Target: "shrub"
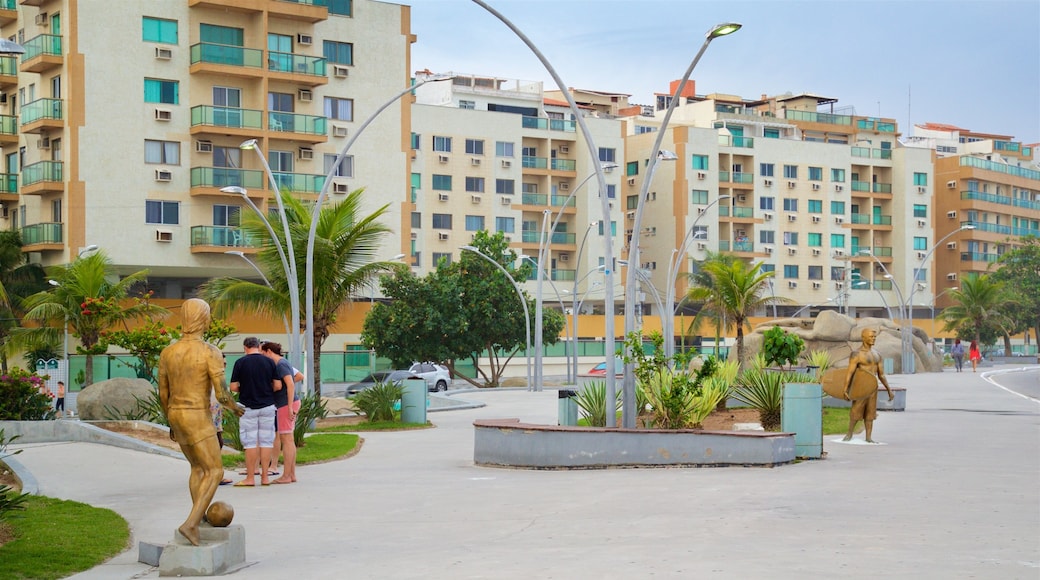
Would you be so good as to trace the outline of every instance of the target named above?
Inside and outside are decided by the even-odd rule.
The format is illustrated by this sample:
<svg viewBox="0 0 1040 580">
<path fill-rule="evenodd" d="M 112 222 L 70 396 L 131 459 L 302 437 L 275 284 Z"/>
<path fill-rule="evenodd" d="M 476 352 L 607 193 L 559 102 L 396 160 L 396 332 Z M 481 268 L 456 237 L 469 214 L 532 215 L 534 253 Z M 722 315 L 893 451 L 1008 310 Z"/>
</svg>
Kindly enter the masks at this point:
<svg viewBox="0 0 1040 580">
<path fill-rule="evenodd" d="M 605 381 L 588 381 L 582 390 L 577 393 L 575 400 L 581 415 L 586 418 L 589 426 L 598 427 L 606 427 L 606 386 Z M 615 392 L 615 418 L 617 412 L 621 407 L 620 392 Z"/>
<path fill-rule="evenodd" d="M 145 421 L 166 426 L 170 426 L 165 414 L 163 411 L 157 388 L 151 390 L 147 397 L 141 398 L 134 395 L 136 405 L 134 409 L 121 412 L 109 406 L 105 406 L 105 419 L 112 420 Z"/>
<path fill-rule="evenodd" d="M 816 367 L 816 373 L 819 381 L 831 365 L 831 358 L 829 352 L 825 350 L 814 350 L 808 352 L 805 357 L 807 364 L 810 366 Z"/>
<path fill-rule="evenodd" d="M 8 486 L 4 485 L 0 485 L 0 521 L 4 521 L 11 512 L 25 509 L 24 504 L 29 494 L 25 493 L 19 493 Z M 19 454 L 22 450 L 15 451 L 14 453 L 6 453 L 7 445 L 19 437 L 17 435 L 8 439 L 5 434 L 3 429 L 0 429 L 0 460 L 7 456 Z"/>
<path fill-rule="evenodd" d="M 239 451 L 243 451 L 243 447 L 241 442 L 240 435 L 239 416 L 229 410 L 223 409 L 223 437 L 225 445 L 230 447 Z"/>
<path fill-rule="evenodd" d="M 764 340 L 762 353 L 765 357 L 767 365 L 777 364 L 779 366 L 793 366 L 798 360 L 799 356 L 804 349 L 804 341 L 796 335 L 792 334 L 777 325 L 765 332 L 763 336 Z"/>
<path fill-rule="evenodd" d="M 773 372 L 754 365 L 742 372 L 737 380 L 737 385 L 733 391 L 734 397 L 759 411 L 760 421 L 764 429 L 768 431 L 778 431 L 781 427 L 783 391 L 783 386 L 787 383 L 795 383 L 816 382 L 816 377 L 808 374 L 788 371 Z"/>
<path fill-rule="evenodd" d="M 395 404 L 401 401 L 403 394 L 403 385 L 399 382 L 382 382 L 360 392 L 352 398 L 359 412 L 363 414 L 370 421 L 395 421 Z"/>
<path fill-rule="evenodd" d="M 305 445 L 304 436 L 310 429 L 313 422 L 327 417 L 328 413 L 325 401 L 321 400 L 316 394 L 312 393 L 301 397 L 301 403 L 294 430 L 294 442 L 297 447 L 301 447 Z"/>
<path fill-rule="evenodd" d="M 53 394 L 43 393 L 44 379 L 34 373 L 30 373 L 18 367 L 13 367 L 8 373 L 0 375 L 0 420 L 42 420 L 53 419 L 55 415 L 53 408 Z"/>
</svg>

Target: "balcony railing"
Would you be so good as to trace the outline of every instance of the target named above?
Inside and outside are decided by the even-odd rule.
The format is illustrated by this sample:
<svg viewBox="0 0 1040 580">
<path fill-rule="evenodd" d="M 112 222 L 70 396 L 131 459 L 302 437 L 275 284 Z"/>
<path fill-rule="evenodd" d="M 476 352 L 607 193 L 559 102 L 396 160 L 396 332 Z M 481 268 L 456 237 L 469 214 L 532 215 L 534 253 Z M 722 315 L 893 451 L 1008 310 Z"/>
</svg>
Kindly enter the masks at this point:
<svg viewBox="0 0 1040 580">
<path fill-rule="evenodd" d="M 570 171 L 576 171 L 576 160 L 559 159 L 553 158 L 551 161 L 551 170 Z"/>
<path fill-rule="evenodd" d="M 20 108 L 21 125 L 25 125 L 42 119 L 63 120 L 63 102 L 61 99 L 41 98 L 25 104 Z"/>
<path fill-rule="evenodd" d="M 258 110 L 202 105 L 191 107 L 191 126 L 208 126 L 249 129 L 262 129 L 262 111 Z"/>
<path fill-rule="evenodd" d="M 870 131 L 874 131 L 891 133 L 895 132 L 895 127 L 894 123 L 882 121 L 882 120 L 874 118 L 862 118 L 857 120 L 857 128 L 861 130 Z"/>
<path fill-rule="evenodd" d="M 852 190 L 855 191 L 869 192 L 871 190 L 871 186 L 870 182 L 853 180 L 851 184 Z"/>
<path fill-rule="evenodd" d="M 727 146 L 741 148 L 754 148 L 754 138 L 741 136 L 719 135 L 718 138 L 718 142 L 720 146 Z"/>
<path fill-rule="evenodd" d="M 521 203 L 525 205 L 534 205 L 543 206 L 548 205 L 548 194 L 528 193 L 523 193 Z"/>
<path fill-rule="evenodd" d="M 806 111 L 792 110 L 786 110 L 785 118 L 790 120 L 831 124 L 842 125 L 852 125 L 852 117 L 847 115 L 839 115 Z"/>
<path fill-rule="evenodd" d="M 874 215 L 872 221 L 872 225 L 879 225 L 892 226 L 892 215 Z"/>
<path fill-rule="evenodd" d="M 873 193 L 892 193 L 892 185 L 889 183 L 873 183 Z"/>
<path fill-rule="evenodd" d="M 524 116 L 522 119 L 522 127 L 532 129 L 544 129 L 568 132 L 576 132 L 576 127 L 575 122 L 570 120 L 552 119 L 537 117 Z"/>
<path fill-rule="evenodd" d="M 572 233 L 556 232 L 551 235 L 550 240 L 550 244 L 567 244 L 572 245 L 576 243 L 576 234 Z M 541 237 L 541 232 L 536 231 L 524 230 L 521 237 L 523 243 L 540 243 Z"/>
<path fill-rule="evenodd" d="M 873 280 L 873 289 L 878 290 L 893 290 L 893 284 L 891 280 Z"/>
<path fill-rule="evenodd" d="M 21 62 L 24 63 L 32 59 L 43 55 L 62 56 L 62 39 L 60 35 L 42 34 L 31 39 L 23 44 L 25 51 L 21 58 Z"/>
<path fill-rule="evenodd" d="M 17 0 L 0 0 L 0 10 L 17 10 Z"/>
<path fill-rule="evenodd" d="M 23 245 L 50 244 L 59 244 L 63 242 L 62 223 L 45 222 L 21 227 L 21 236 Z"/>
<path fill-rule="evenodd" d="M 1040 202 L 1029 200 L 1016 198 L 1012 198 L 1008 196 L 1002 196 L 974 191 L 965 191 L 961 193 L 961 200 L 974 200 L 1029 209 L 1036 210 L 1040 210 Z"/>
<path fill-rule="evenodd" d="M 552 195 L 551 198 L 551 205 L 555 207 L 559 207 L 564 206 L 566 201 L 566 207 L 576 207 L 576 200 L 573 196 Z"/>
<path fill-rule="evenodd" d="M 0 75 L 7 76 L 17 76 L 18 72 L 18 67 L 17 58 L 10 56 L 0 57 Z"/>
<path fill-rule="evenodd" d="M 279 189 L 287 189 L 296 193 L 319 193 L 324 183 L 325 175 L 319 175 L 295 173 L 274 172 L 275 179 L 279 185 Z"/>
<path fill-rule="evenodd" d="M 888 215 L 855 214 L 851 214 L 850 220 L 853 224 L 868 225 L 891 225 L 892 221 L 892 217 Z"/>
<path fill-rule="evenodd" d="M 63 163 L 58 161 L 43 161 L 24 166 L 21 173 L 22 179 L 22 186 L 27 187 L 34 184 L 42 182 L 63 182 Z"/>
<path fill-rule="evenodd" d="M 722 182 L 742 183 L 751 184 L 754 180 L 754 174 L 745 172 L 737 172 L 719 171 L 719 181 Z"/>
<path fill-rule="evenodd" d="M 960 226 L 973 225 L 976 231 L 1006 235 L 1021 236 L 1033 235 L 1031 236 L 1040 236 L 1040 228 L 1032 228 L 1016 227 L 973 221 L 962 222 Z"/>
<path fill-rule="evenodd" d="M 733 251 L 738 252 L 754 252 L 754 243 L 749 241 L 736 241 L 732 243 Z"/>
<path fill-rule="evenodd" d="M 283 112 L 268 112 L 268 124 L 271 131 L 318 135 L 323 135 L 327 134 L 327 118 L 323 117 L 308 115 Z"/>
<path fill-rule="evenodd" d="M 871 157 L 877 159 L 884 159 L 888 160 L 892 158 L 892 149 L 872 149 L 871 153 Z"/>
<path fill-rule="evenodd" d="M 551 269 L 549 272 L 548 278 L 553 281 L 573 281 L 575 278 L 575 270 Z M 537 270 L 533 269 L 526 280 L 533 281 L 537 279 Z"/>
<path fill-rule="evenodd" d="M 220 188 L 230 186 L 237 186 L 249 189 L 263 189 L 267 186 L 264 171 L 254 170 L 246 170 L 234 168 L 212 167 L 191 167 L 191 187 L 211 187 Z"/>
<path fill-rule="evenodd" d="M 268 67 L 271 71 L 320 76 L 326 76 L 327 63 L 325 58 L 289 53 L 268 51 Z"/>
<path fill-rule="evenodd" d="M 529 169 L 547 169 L 548 165 L 548 158 L 544 157 L 524 156 L 522 158 L 522 167 Z"/>
<path fill-rule="evenodd" d="M 891 257 L 893 254 L 893 248 L 890 246 L 876 246 L 872 247 L 868 246 L 851 246 L 850 251 L 853 256 L 859 256 L 864 255 L 863 252 L 868 252 L 877 257 Z"/>
<path fill-rule="evenodd" d="M 264 51 L 237 46 L 208 43 L 199 43 L 191 46 L 190 54 L 191 64 L 203 63 L 258 68 L 264 68 Z"/>
<path fill-rule="evenodd" d="M 9 194 L 18 194 L 18 174 L 13 174 L 4 173 L 0 175 L 0 193 Z"/>
<path fill-rule="evenodd" d="M 987 253 L 963 252 L 961 254 L 961 261 L 974 261 L 992 263 L 996 262 L 1000 256 L 999 254 Z"/>
<path fill-rule="evenodd" d="M 964 166 L 973 167 L 985 170 L 1008 174 L 1034 180 L 1040 180 L 1040 170 L 1036 170 L 1003 164 L 974 157 L 965 155 L 960 157 L 959 165 Z"/>
<path fill-rule="evenodd" d="M 227 226 L 192 226 L 191 231 L 191 246 L 245 247 L 258 247 L 257 243 L 248 234 L 237 227 Z"/>
<path fill-rule="evenodd" d="M 0 134 L 13 136 L 17 136 L 19 134 L 18 119 L 16 116 L 6 115 L 0 115 Z"/>
</svg>

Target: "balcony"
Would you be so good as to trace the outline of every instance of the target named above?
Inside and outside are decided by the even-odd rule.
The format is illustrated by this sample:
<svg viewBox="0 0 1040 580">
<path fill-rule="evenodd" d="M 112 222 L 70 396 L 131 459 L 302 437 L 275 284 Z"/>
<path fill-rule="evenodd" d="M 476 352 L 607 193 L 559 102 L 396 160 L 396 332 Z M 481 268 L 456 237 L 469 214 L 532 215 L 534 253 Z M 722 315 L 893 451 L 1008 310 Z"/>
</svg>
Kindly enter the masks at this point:
<svg viewBox="0 0 1040 580">
<path fill-rule="evenodd" d="M 991 264 L 996 262 L 1000 256 L 999 254 L 989 253 L 962 252 L 959 259 L 963 262 L 983 262 L 987 264 Z M 982 269 L 987 269 L 988 267 Z"/>
<path fill-rule="evenodd" d="M 17 202 L 19 197 L 18 184 L 18 174 L 8 173 L 0 173 L 0 202 Z"/>
<path fill-rule="evenodd" d="M 524 156 L 522 158 L 522 167 L 525 169 L 548 169 L 548 158 L 544 157 Z"/>
<path fill-rule="evenodd" d="M 268 51 L 267 63 L 268 69 L 272 73 L 270 78 L 312 86 L 324 85 L 328 83 L 326 58 L 290 53 Z"/>
<path fill-rule="evenodd" d="M 264 189 L 267 183 L 264 172 L 260 170 L 246 170 L 233 168 L 215 167 L 191 167 L 191 174 L 190 195 L 233 195 L 220 192 L 221 187 L 236 186 L 252 191 L 260 191 Z M 259 194 L 252 197 L 260 197 Z"/>
<path fill-rule="evenodd" d="M 983 232 L 997 234 L 1001 235 L 1024 236 L 1030 235 L 1035 236 L 1040 236 L 1040 228 L 1032 228 L 1016 227 L 973 221 L 962 222 L 960 226 L 971 225 L 975 227 L 974 232 Z"/>
<path fill-rule="evenodd" d="M 273 0 L 268 3 L 268 11 L 270 15 L 278 17 L 312 23 L 319 22 L 328 19 L 327 0 Z"/>
<path fill-rule="evenodd" d="M 575 245 L 576 241 L 576 234 L 572 233 L 556 232 L 551 235 L 550 244 L 558 244 Z M 528 243 L 539 244 L 541 239 L 541 232 L 526 230 L 522 232 L 522 243 Z"/>
<path fill-rule="evenodd" d="M 2 56 L 0 59 L 0 90 L 17 87 L 18 83 L 18 76 L 19 70 L 17 58 L 13 56 Z"/>
<path fill-rule="evenodd" d="M 575 121 L 558 119 L 552 119 L 537 117 L 524 116 L 522 119 L 522 128 L 535 129 L 550 130 L 568 132 L 575 132 L 576 128 Z"/>
<path fill-rule="evenodd" d="M 736 218 L 741 219 L 749 219 L 754 218 L 754 208 L 746 207 L 721 205 L 718 208 L 720 217 Z"/>
<path fill-rule="evenodd" d="M 41 73 L 62 66 L 64 62 L 62 54 L 62 40 L 61 36 L 49 34 L 41 34 L 23 44 L 25 52 L 21 57 L 19 71 L 24 72 L 30 72 Z"/>
<path fill-rule="evenodd" d="M 572 172 L 576 171 L 576 161 L 574 160 L 552 158 L 551 161 L 551 169 L 557 171 L 565 171 Z"/>
<path fill-rule="evenodd" d="M 17 145 L 19 138 L 19 130 L 17 117 L 9 115 L 0 115 L 0 144 L 10 144 Z"/>
<path fill-rule="evenodd" d="M 191 108 L 191 134 L 198 134 L 213 133 L 223 135 L 234 135 L 244 137 L 254 136 L 262 127 L 263 111 L 257 110 L 200 105 Z"/>
<path fill-rule="evenodd" d="M 279 189 L 287 189 L 292 192 L 297 193 L 307 193 L 318 194 L 322 189 L 326 175 L 319 175 L 281 172 L 273 172 L 275 179 L 279 185 Z"/>
<path fill-rule="evenodd" d="M 891 194 L 892 192 L 892 183 L 880 183 L 876 182 L 872 184 L 872 190 L 874 193 Z"/>
<path fill-rule="evenodd" d="M 17 0 L 0 0 L 0 26 L 5 25 L 16 20 L 17 20 Z"/>
<path fill-rule="evenodd" d="M 1040 210 L 1040 201 L 1034 201 L 1006 196 L 1002 196 L 974 191 L 965 191 L 961 193 L 961 200 L 970 200 L 1010 206 L 1033 210 Z"/>
<path fill-rule="evenodd" d="M 327 142 L 328 125 L 326 117 L 308 115 L 283 112 L 268 112 L 268 130 L 277 133 L 282 133 L 290 135 L 276 135 L 272 137 L 314 143 Z"/>
<path fill-rule="evenodd" d="M 21 190 L 21 195 L 37 195 L 47 193 L 64 192 L 63 175 L 63 163 L 58 161 L 41 161 L 23 167 L 21 174 L 22 185 Z"/>
<path fill-rule="evenodd" d="M 892 217 L 888 215 L 855 214 L 851 214 L 850 220 L 852 224 L 861 225 L 892 226 Z"/>
<path fill-rule="evenodd" d="M 871 186 L 870 182 L 853 180 L 851 183 L 851 187 L 853 191 L 867 192 L 871 192 Z"/>
<path fill-rule="evenodd" d="M 191 231 L 191 253 L 223 253 L 229 248 L 250 249 L 255 250 L 260 246 L 238 227 L 222 226 L 192 226 Z"/>
<path fill-rule="evenodd" d="M 852 126 L 852 117 L 847 115 L 839 115 L 796 110 L 786 110 L 785 114 L 785 118 L 789 120 L 807 122 L 835 125 Z"/>
<path fill-rule="evenodd" d="M 190 53 L 190 73 L 209 73 L 248 78 L 260 78 L 266 75 L 263 50 L 210 43 L 199 43 L 191 46 Z"/>
<path fill-rule="evenodd" d="M 57 223 L 49 222 L 23 226 L 20 231 L 23 245 L 22 252 L 37 251 L 63 250 L 63 223 Z"/>
<path fill-rule="evenodd" d="M 553 195 L 550 200 L 552 207 L 558 207 L 565 206 L 569 208 L 574 208 L 576 205 L 576 199 L 571 196 Z"/>
<path fill-rule="evenodd" d="M 20 113 L 21 133 L 40 133 L 46 130 L 59 130 L 64 128 L 63 111 L 63 101 L 59 99 L 41 98 L 21 106 Z"/>
<path fill-rule="evenodd" d="M 1031 169 L 999 163 L 970 156 L 964 155 L 959 158 L 959 165 L 963 167 L 972 167 L 984 170 L 1007 174 L 1033 180 L 1040 180 L 1040 170 Z"/>
<path fill-rule="evenodd" d="M 719 146 L 741 148 L 754 148 L 754 138 L 741 136 L 719 135 L 718 140 Z"/>
<path fill-rule="evenodd" d="M 884 121 L 882 119 L 872 118 L 861 118 L 857 120 L 856 126 L 859 130 L 868 131 L 873 131 L 887 133 L 895 133 L 895 123 Z"/>
<path fill-rule="evenodd" d="M 547 206 L 548 204 L 548 194 L 528 193 L 522 193 L 521 203 L 524 205 Z"/>
<path fill-rule="evenodd" d="M 853 146 L 851 149 L 851 155 L 854 157 L 879 159 L 888 160 L 892 158 L 892 149 L 885 149 Z"/>
<path fill-rule="evenodd" d="M 890 258 L 893 254 L 893 250 L 891 246 L 876 246 L 872 247 L 868 246 L 851 246 L 851 252 L 853 256 L 861 256 L 869 258 L 871 256 L 863 254 L 863 252 L 867 252 L 878 258 Z"/>
</svg>

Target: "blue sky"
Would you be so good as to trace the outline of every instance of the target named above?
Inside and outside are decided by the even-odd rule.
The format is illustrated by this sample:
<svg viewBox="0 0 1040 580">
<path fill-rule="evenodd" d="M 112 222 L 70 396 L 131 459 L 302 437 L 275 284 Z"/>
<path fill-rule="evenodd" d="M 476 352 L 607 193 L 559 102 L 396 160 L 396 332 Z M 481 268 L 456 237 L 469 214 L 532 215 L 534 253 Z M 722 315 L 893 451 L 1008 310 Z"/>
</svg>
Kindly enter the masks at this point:
<svg viewBox="0 0 1040 580">
<path fill-rule="evenodd" d="M 835 107 L 854 107 L 856 114 L 895 118 L 906 135 L 912 123 L 937 122 L 983 132 L 1011 135 L 1022 142 L 1040 143 L 1040 0 L 930 1 L 832 1 L 571 0 L 486 0 L 530 37 L 569 86 L 631 94 L 631 103 L 651 104 L 654 92 L 667 92 L 669 81 L 680 78 L 703 41 L 705 31 L 718 22 L 737 21 L 745 26 L 737 34 L 714 41 L 693 73 L 698 94 L 717 92 L 752 98 L 789 92 L 810 92 L 839 99 Z M 503 23 L 475 3 L 465 0 L 405 0 L 412 8 L 412 31 L 419 37 L 412 50 L 412 69 L 483 74 L 527 80 L 543 80 L 550 89 L 553 82 L 532 53 Z"/>
</svg>

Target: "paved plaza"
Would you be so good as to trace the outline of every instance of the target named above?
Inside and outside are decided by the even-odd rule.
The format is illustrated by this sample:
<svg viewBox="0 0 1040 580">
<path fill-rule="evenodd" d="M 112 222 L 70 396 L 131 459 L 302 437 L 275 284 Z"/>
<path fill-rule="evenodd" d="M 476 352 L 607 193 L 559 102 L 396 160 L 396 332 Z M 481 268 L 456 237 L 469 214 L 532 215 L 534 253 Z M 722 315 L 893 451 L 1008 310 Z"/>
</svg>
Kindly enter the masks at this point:
<svg viewBox="0 0 1040 580">
<path fill-rule="evenodd" d="M 436 429 L 365 434 L 360 454 L 347 460 L 299 467 L 297 485 L 244 489 L 221 486 L 216 497 L 235 506 L 235 523 L 245 525 L 248 567 L 234 575 L 242 578 L 505 579 L 720 578 L 1039 578 L 1040 569 L 1040 402 L 1008 391 L 986 380 L 984 373 L 948 373 L 890 377 L 890 384 L 907 388 L 907 411 L 882 413 L 875 425 L 876 446 L 835 443 L 839 436 L 825 436 L 826 459 L 772 468 L 701 468 L 532 471 L 475 467 L 473 461 L 474 419 L 515 417 L 530 423 L 556 423 L 557 392 L 485 391 L 459 393 L 456 397 L 487 403 L 481 408 L 429 414 Z M 75 578 L 118 579 L 158 577 L 158 571 L 137 562 L 137 541 L 166 543 L 189 509 L 186 461 L 87 443 L 26 445 L 18 460 L 36 476 L 42 494 L 112 508 L 131 522 L 133 549 Z M 991 380 L 1040 381 L 1035 367 L 999 367 Z"/>
</svg>

